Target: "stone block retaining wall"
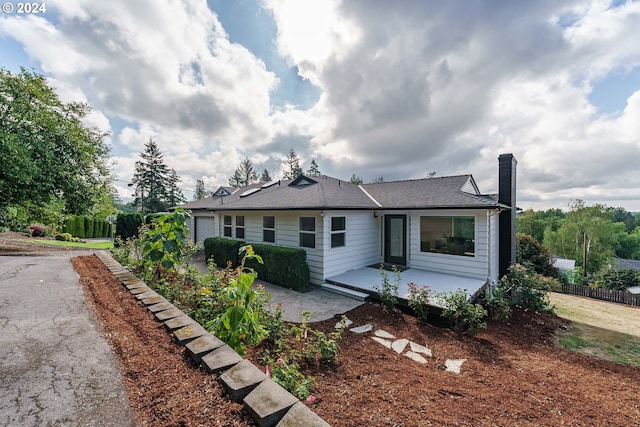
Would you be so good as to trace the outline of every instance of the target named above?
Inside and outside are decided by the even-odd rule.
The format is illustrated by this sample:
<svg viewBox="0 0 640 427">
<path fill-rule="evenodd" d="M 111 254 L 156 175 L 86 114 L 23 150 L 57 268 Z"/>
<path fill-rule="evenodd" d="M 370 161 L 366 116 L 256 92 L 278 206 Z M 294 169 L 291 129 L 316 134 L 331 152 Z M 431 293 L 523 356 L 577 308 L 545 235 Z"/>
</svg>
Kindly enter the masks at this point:
<svg viewBox="0 0 640 427">
<path fill-rule="evenodd" d="M 317 427 L 325 427 L 330 426 L 294 396 L 269 378 L 257 367 L 237 354 L 235 351 L 154 291 L 110 256 L 107 252 L 102 251 L 94 253 L 126 288 L 152 313 L 158 321 L 163 322 L 178 344 L 184 346 L 188 355 L 208 372 L 217 376 L 234 401 L 243 403 L 260 427 L 290 427 L 294 426 Z"/>
</svg>

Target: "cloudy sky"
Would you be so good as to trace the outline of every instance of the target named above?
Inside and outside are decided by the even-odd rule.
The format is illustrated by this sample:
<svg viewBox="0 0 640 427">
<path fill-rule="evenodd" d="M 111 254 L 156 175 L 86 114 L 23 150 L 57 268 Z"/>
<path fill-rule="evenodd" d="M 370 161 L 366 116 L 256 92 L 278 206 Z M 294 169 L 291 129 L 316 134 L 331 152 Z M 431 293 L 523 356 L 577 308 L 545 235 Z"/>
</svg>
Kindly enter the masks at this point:
<svg viewBox="0 0 640 427">
<path fill-rule="evenodd" d="M 88 123 L 109 131 L 117 186 L 124 200 L 129 197 L 133 166 L 146 141 L 154 139 L 164 153 L 167 164 L 180 174 L 185 195 L 191 199 L 196 179 L 203 179 L 210 190 L 225 184 L 242 159 L 248 156 L 260 172 L 265 167 L 275 179 L 281 175 L 282 160 L 292 147 L 301 158 L 304 170 L 314 158 L 322 173 L 347 180 L 354 173 L 367 182 L 381 176 L 389 180 L 473 173 L 482 192 L 494 192 L 497 187 L 497 156 L 512 151 L 518 160 L 518 205 L 523 208 L 564 208 L 574 199 L 640 210 L 640 1 L 507 1 L 253 0 L 46 0 L 44 13 L 18 14 L 16 1 L 7 1 L 0 16 L 0 66 L 18 72 L 21 66 L 46 75 L 64 101 L 85 100 L 94 109 Z"/>
</svg>

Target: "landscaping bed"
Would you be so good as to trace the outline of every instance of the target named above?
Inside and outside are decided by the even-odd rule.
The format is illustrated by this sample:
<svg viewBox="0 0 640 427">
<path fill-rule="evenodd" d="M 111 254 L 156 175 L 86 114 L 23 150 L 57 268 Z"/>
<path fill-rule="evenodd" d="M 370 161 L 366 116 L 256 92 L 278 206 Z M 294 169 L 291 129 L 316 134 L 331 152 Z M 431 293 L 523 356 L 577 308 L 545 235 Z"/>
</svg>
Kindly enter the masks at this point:
<svg viewBox="0 0 640 427">
<path fill-rule="evenodd" d="M 640 389 L 640 370 L 566 351 L 556 345 L 555 330 L 566 327 L 565 322 L 555 316 L 516 309 L 508 323 L 492 323 L 475 337 L 460 336 L 447 329 L 419 321 L 405 313 L 384 311 L 381 305 L 367 303 L 345 314 L 357 326 L 366 324 L 428 347 L 433 351 L 426 364 L 421 364 L 374 341 L 371 333 L 357 334 L 345 331 L 338 360 L 334 366 L 321 365 L 309 374 L 315 377 L 313 410 L 330 424 L 336 426 L 382 426 L 461 425 L 522 426 L 593 425 L 628 426 L 640 419 L 640 405 L 637 400 Z M 183 353 L 183 348 L 172 343 L 168 332 L 126 291 L 97 258 L 92 256 L 73 259 L 89 300 L 103 325 L 104 332 L 120 361 L 126 386 L 141 423 L 149 425 L 252 425 L 252 420 L 243 408 L 227 399 L 215 378 L 194 366 Z M 459 375 L 444 369 L 446 359 L 465 359 Z M 312 324 L 316 328 L 329 332 L 339 319 Z M 259 364 L 262 351 L 260 347 L 248 351 L 246 357 Z"/>
</svg>

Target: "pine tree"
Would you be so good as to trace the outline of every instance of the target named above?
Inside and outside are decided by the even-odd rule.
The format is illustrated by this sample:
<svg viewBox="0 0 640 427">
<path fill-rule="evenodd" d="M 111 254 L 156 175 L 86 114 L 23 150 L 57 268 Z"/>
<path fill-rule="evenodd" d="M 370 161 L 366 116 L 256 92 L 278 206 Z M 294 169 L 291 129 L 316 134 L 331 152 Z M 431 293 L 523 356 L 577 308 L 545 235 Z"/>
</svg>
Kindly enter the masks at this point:
<svg viewBox="0 0 640 427">
<path fill-rule="evenodd" d="M 235 171 L 233 175 L 229 180 L 229 185 L 236 187 L 244 187 L 251 184 L 257 182 L 257 174 L 250 159 L 249 158 L 245 158 L 238 167 Z"/>
<path fill-rule="evenodd" d="M 286 179 L 295 179 L 303 173 L 302 169 L 300 165 L 300 161 L 297 155 L 292 148 L 287 157 L 284 162 L 285 164 L 285 170 L 283 178 Z"/>
<path fill-rule="evenodd" d="M 350 183 L 359 185 L 364 183 L 361 177 L 357 177 L 354 173 L 350 179 Z"/>
<path fill-rule="evenodd" d="M 316 162 L 315 163 L 315 159 L 312 159 L 309 169 L 307 171 L 307 175 L 310 176 L 319 176 L 322 174 L 321 173 Z"/>
<path fill-rule="evenodd" d="M 194 200 L 199 200 L 210 196 L 211 195 L 210 191 L 206 190 L 204 182 L 201 178 L 196 181 L 196 186 L 194 196 Z"/>
<path fill-rule="evenodd" d="M 134 204 L 141 207 L 141 213 L 165 211 L 169 206 L 168 199 L 171 175 L 171 171 L 168 166 L 164 163 L 163 155 L 160 151 L 156 142 L 151 139 L 145 145 L 145 151 L 139 154 L 142 159 L 136 162 L 134 175 L 132 181 L 129 185 L 135 187 L 134 199 Z"/>
<path fill-rule="evenodd" d="M 186 202 L 186 200 L 181 190 L 178 186 L 178 182 L 181 180 L 174 169 L 170 169 L 167 192 L 167 200 L 169 207 L 173 207 Z"/>
<path fill-rule="evenodd" d="M 266 183 L 272 181 L 272 179 L 267 169 L 266 170 L 265 168 L 260 177 L 259 182 L 264 183 Z"/>
</svg>

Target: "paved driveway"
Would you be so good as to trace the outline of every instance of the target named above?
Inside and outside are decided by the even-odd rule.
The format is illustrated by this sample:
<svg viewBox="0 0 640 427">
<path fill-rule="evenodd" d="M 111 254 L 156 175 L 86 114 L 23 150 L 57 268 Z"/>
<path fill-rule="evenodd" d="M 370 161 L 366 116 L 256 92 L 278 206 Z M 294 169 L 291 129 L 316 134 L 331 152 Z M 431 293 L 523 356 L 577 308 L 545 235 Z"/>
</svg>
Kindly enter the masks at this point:
<svg viewBox="0 0 640 427">
<path fill-rule="evenodd" d="M 0 426 L 134 426 L 133 416 L 115 359 L 107 343 L 100 334 L 95 317 L 86 304 L 81 285 L 70 261 L 74 253 L 58 253 L 47 256 L 0 256 Z"/>
</svg>

